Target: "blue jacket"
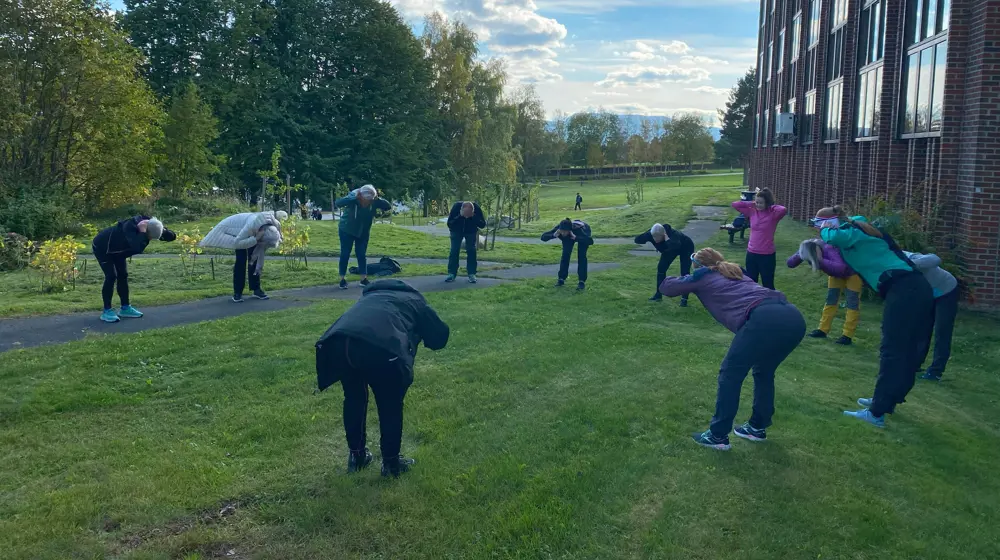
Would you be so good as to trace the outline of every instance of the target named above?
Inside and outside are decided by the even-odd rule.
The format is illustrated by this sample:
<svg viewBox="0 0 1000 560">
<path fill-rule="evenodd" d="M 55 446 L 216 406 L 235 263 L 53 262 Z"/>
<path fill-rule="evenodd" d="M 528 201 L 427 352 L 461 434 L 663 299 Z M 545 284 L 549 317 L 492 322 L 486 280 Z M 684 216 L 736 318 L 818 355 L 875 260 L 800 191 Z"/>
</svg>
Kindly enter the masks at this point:
<svg viewBox="0 0 1000 560">
<path fill-rule="evenodd" d="M 341 235 L 346 234 L 359 239 L 365 239 L 369 237 L 376 210 L 389 211 L 392 205 L 386 200 L 376 196 L 369 208 L 363 208 L 358 202 L 356 189 L 335 202 L 335 207 L 344 209 L 339 223 L 338 230 Z"/>
<path fill-rule="evenodd" d="M 870 236 L 857 226 L 848 223 L 836 228 L 824 228 L 821 232 L 821 238 L 829 244 L 839 249 L 844 260 L 869 286 L 875 289 L 884 297 L 888 286 L 886 282 L 901 273 L 913 272 L 917 269 L 902 252 L 893 239 L 886 234 L 881 238 Z M 857 222 L 868 222 L 864 217 L 858 216 L 851 218 Z"/>
</svg>

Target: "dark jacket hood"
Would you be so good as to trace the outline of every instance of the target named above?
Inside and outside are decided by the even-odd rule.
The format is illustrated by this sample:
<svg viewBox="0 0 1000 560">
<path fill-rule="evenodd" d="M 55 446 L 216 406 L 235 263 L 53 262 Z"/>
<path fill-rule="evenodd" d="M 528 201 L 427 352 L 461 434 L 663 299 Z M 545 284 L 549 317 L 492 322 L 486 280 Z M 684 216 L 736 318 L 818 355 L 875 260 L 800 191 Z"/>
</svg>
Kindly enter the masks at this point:
<svg viewBox="0 0 1000 560">
<path fill-rule="evenodd" d="M 380 291 L 388 291 L 405 292 L 419 294 L 419 291 L 402 281 L 395 279 L 386 279 L 377 281 L 364 288 L 362 293 L 365 295 Z"/>
</svg>

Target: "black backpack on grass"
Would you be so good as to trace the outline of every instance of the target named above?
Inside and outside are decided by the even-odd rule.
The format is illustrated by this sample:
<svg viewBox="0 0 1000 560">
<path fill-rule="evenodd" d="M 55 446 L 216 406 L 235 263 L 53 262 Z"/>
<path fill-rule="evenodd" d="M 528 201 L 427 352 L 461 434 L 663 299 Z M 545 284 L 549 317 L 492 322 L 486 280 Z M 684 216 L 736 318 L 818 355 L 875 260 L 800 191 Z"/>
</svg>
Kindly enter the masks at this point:
<svg viewBox="0 0 1000 560">
<path fill-rule="evenodd" d="M 388 257 L 381 257 L 377 263 L 367 264 L 367 274 L 380 277 L 392 276 L 391 275 L 402 272 L 402 268 L 398 261 Z M 357 266 L 348 268 L 351 274 L 359 274 L 359 270 Z"/>
</svg>

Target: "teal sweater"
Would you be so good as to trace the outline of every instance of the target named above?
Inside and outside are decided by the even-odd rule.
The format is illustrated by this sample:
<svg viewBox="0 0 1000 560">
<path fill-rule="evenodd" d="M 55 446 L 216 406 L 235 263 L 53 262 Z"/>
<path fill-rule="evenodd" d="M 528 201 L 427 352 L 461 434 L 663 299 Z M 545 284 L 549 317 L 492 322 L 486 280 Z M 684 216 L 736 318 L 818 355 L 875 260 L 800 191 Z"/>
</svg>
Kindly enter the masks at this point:
<svg viewBox="0 0 1000 560">
<path fill-rule="evenodd" d="M 841 250 L 844 261 L 860 275 L 868 285 L 878 290 L 884 274 L 896 270 L 909 272 L 915 270 L 903 255 L 894 250 L 886 239 L 870 236 L 861 229 L 850 224 L 843 224 L 838 229 L 826 228 L 821 231 L 821 236 L 824 241 Z M 856 216 L 853 220 L 859 222 L 868 222 L 864 217 Z"/>
<path fill-rule="evenodd" d="M 339 222 L 338 230 L 341 235 L 349 235 L 359 239 L 365 239 L 369 237 L 376 210 L 389 211 L 392 205 L 386 200 L 381 198 L 375 198 L 368 208 L 362 207 L 358 202 L 356 190 L 351 193 L 335 202 L 336 207 L 343 209 L 343 214 Z"/>
</svg>

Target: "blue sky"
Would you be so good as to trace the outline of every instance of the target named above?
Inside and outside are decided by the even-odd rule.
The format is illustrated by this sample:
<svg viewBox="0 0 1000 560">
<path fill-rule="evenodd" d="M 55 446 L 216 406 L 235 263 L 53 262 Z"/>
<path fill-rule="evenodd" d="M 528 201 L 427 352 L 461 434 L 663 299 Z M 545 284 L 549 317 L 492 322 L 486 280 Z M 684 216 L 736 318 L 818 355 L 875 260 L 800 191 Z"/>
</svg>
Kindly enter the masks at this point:
<svg viewBox="0 0 1000 560">
<path fill-rule="evenodd" d="M 533 82 L 550 114 L 560 111 L 569 113 L 601 106 L 616 112 L 668 116 L 681 111 L 696 111 L 710 116 L 725 103 L 728 91 L 747 68 L 754 65 L 759 0 L 388 0 L 417 28 L 424 15 L 435 11 L 466 22 L 480 35 L 484 56 L 505 57 L 513 86 Z M 112 5 L 120 9 L 121 1 L 112 0 Z"/>
</svg>

